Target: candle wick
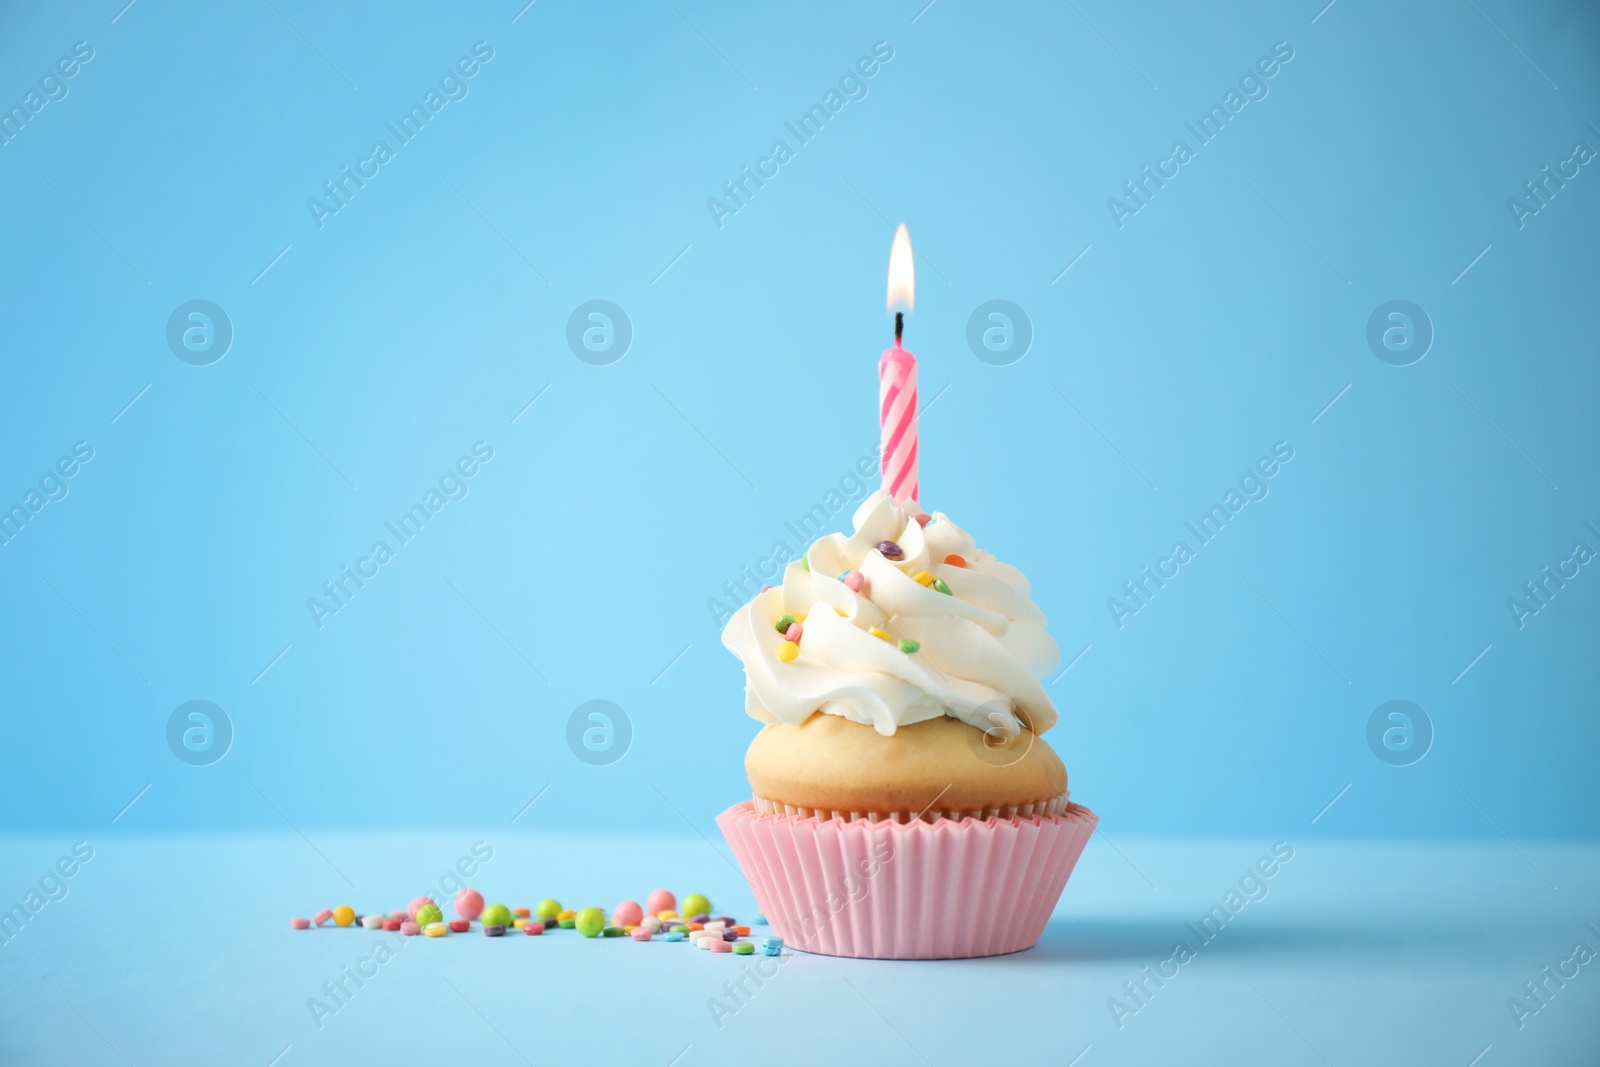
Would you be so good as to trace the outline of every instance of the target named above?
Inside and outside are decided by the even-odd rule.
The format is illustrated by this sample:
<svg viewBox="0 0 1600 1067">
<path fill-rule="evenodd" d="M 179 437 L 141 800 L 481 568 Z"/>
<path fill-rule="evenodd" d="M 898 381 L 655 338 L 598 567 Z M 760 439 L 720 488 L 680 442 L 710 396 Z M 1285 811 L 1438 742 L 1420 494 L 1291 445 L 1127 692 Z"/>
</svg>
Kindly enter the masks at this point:
<svg viewBox="0 0 1600 1067">
<path fill-rule="evenodd" d="M 895 327 L 894 334 L 897 346 L 902 339 L 903 329 L 903 319 L 904 317 L 902 312 L 897 312 L 895 316 Z"/>
</svg>

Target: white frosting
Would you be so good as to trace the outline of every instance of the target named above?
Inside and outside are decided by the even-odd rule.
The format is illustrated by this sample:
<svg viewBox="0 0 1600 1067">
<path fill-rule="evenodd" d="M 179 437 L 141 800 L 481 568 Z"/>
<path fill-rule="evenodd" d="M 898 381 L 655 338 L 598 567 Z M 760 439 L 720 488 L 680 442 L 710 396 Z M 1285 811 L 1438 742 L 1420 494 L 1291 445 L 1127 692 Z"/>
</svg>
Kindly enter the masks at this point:
<svg viewBox="0 0 1600 1067">
<path fill-rule="evenodd" d="M 830 534 L 811 544 L 802 562 L 788 563 L 781 585 L 766 590 L 741 607 L 726 624 L 721 639 L 746 667 L 746 712 L 760 721 L 799 724 L 816 711 L 839 715 L 891 736 L 899 726 L 948 715 L 982 729 L 1013 735 L 1020 729 L 1018 714 L 1039 734 L 1053 726 L 1059 715 L 1038 679 L 1058 665 L 1058 649 L 1020 571 L 978 548 L 970 535 L 937 511 L 924 528 L 913 518 L 922 509 L 914 502 L 896 503 L 881 489 L 865 499 L 853 516 L 854 535 Z M 796 659 L 783 663 L 776 654 L 786 638 L 776 630 L 777 619 L 788 613 L 803 621 Z M 904 558 L 892 562 L 877 549 L 885 539 L 899 544 Z M 858 594 L 840 579 L 846 571 L 859 570 L 866 582 Z M 922 571 L 944 581 L 949 595 L 913 580 Z M 921 643 L 916 653 L 901 652 L 897 642 L 904 637 Z M 966 567 L 942 562 L 951 553 L 963 557 Z M 893 643 L 868 633 L 869 626 L 888 632 Z"/>
</svg>

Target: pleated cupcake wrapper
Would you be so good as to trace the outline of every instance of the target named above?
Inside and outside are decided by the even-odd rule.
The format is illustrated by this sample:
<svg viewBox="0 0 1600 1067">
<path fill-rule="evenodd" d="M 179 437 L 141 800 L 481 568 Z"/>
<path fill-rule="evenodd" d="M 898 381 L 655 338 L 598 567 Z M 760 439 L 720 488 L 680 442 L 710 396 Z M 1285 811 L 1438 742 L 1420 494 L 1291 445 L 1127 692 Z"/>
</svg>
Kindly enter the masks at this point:
<svg viewBox="0 0 1600 1067">
<path fill-rule="evenodd" d="M 720 814 L 717 819 L 770 925 L 790 948 L 827 955 L 883 959 L 969 958 L 1021 951 L 1038 941 L 1074 867 L 1099 820 L 1089 809 L 1073 804 L 1062 815 L 1002 818 L 900 822 L 833 819 L 759 813 L 746 801 Z"/>
</svg>

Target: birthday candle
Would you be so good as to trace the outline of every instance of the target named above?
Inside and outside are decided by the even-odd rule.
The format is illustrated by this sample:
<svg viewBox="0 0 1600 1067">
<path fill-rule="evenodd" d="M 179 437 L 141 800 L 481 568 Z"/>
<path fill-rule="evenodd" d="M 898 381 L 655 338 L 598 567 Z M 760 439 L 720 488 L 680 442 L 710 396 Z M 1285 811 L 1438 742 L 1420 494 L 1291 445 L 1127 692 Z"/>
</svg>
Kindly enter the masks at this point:
<svg viewBox="0 0 1600 1067">
<path fill-rule="evenodd" d="M 904 314 L 912 310 L 914 302 L 914 270 L 911 245 L 906 227 L 902 223 L 897 230 L 891 252 L 888 280 L 887 301 L 889 310 L 895 311 L 895 344 L 883 352 L 879 363 L 880 381 L 881 464 L 884 485 L 896 501 L 915 501 L 918 496 L 917 369 L 916 357 L 902 346 Z"/>
</svg>

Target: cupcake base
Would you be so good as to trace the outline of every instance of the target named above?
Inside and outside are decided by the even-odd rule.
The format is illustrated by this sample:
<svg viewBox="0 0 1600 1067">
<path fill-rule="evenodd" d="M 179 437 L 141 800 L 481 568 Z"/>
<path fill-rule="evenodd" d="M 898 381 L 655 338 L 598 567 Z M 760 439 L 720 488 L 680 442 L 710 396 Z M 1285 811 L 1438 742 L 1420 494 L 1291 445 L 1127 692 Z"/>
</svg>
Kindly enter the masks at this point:
<svg viewBox="0 0 1600 1067">
<path fill-rule="evenodd" d="M 1061 815 L 903 822 L 833 819 L 761 813 L 744 801 L 716 818 L 773 930 L 792 948 L 818 954 L 873 959 L 946 959 L 998 955 L 1024 950 L 1036 944 L 1099 818 L 1089 809 L 1069 803 Z"/>
</svg>

